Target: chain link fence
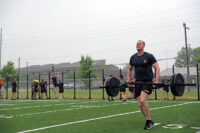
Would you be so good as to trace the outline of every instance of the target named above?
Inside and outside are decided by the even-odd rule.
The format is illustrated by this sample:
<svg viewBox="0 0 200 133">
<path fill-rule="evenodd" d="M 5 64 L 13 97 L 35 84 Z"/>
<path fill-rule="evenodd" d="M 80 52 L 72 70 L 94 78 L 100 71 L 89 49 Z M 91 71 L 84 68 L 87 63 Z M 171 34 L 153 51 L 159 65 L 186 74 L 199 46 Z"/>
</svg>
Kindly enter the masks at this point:
<svg viewBox="0 0 200 133">
<path fill-rule="evenodd" d="M 80 77 L 80 71 L 74 71 L 60 72 L 57 80 L 61 80 L 64 84 L 64 98 L 69 99 L 107 99 L 107 95 L 105 89 L 99 87 L 104 86 L 106 79 L 111 76 L 120 77 L 118 76 L 123 75 L 126 81 L 127 70 L 115 69 L 106 69 L 104 70 L 97 70 L 93 73 L 96 73 L 96 77 L 91 77 L 88 70 L 88 77 L 84 78 Z M 55 90 L 51 77 L 51 72 L 40 72 L 36 73 L 21 74 L 16 76 L 9 76 L 9 78 L 17 78 L 17 99 L 31 99 L 32 95 L 32 89 L 31 87 L 33 80 L 37 80 L 41 81 L 43 78 L 47 83 L 47 91 L 45 95 L 45 99 L 57 99 L 59 98 L 58 94 L 58 90 Z M 187 74 L 186 68 L 169 68 L 165 70 L 160 73 L 160 81 L 161 83 L 165 75 L 170 81 L 170 77 L 175 73 L 180 73 L 183 75 L 185 83 L 196 83 L 198 86 L 191 86 L 185 87 L 185 91 L 183 97 L 174 97 L 169 90 L 169 99 L 173 100 L 178 99 L 199 100 L 199 87 L 198 82 L 199 84 L 198 71 L 197 66 L 195 67 L 190 67 L 190 75 Z M 3 95 L 3 99 L 10 99 L 12 92 L 12 81 L 8 81 L 5 79 L 1 90 Z M 149 97 L 149 99 L 161 100 L 164 99 L 164 95 L 163 88 L 158 88 L 160 89 L 153 90 L 152 94 Z M 126 93 L 127 98 L 129 94 L 129 90 L 127 87 Z M 121 99 L 120 93 L 119 95 L 113 99 Z M 38 99 L 41 95 L 41 91 L 39 88 L 39 94 Z"/>
</svg>

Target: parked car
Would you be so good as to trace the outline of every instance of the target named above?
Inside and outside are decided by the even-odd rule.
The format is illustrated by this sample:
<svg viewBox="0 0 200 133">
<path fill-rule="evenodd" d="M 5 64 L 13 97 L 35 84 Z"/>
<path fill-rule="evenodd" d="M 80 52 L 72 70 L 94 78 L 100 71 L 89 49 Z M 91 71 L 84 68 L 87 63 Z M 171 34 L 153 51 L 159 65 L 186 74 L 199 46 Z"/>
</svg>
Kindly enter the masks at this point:
<svg viewBox="0 0 200 133">
<path fill-rule="evenodd" d="M 66 83 L 68 84 L 64 84 L 63 88 L 64 86 L 64 89 L 73 89 L 74 88 L 74 83 Z M 75 86 L 77 89 L 81 88 L 82 90 L 83 86 L 84 85 L 77 84 Z M 54 87 L 54 85 L 50 85 L 50 88 L 53 89 Z"/>
<path fill-rule="evenodd" d="M 64 84 L 64 88 L 66 89 L 70 89 L 74 88 L 74 84 L 72 83 L 67 83 L 69 84 Z"/>
<path fill-rule="evenodd" d="M 63 85 L 64 89 L 72 89 L 74 86 L 71 84 L 65 84 Z M 54 87 L 54 85 L 50 85 L 50 88 L 53 89 Z"/>
<path fill-rule="evenodd" d="M 94 85 L 90 88 L 93 89 L 100 89 L 100 85 Z"/>
</svg>

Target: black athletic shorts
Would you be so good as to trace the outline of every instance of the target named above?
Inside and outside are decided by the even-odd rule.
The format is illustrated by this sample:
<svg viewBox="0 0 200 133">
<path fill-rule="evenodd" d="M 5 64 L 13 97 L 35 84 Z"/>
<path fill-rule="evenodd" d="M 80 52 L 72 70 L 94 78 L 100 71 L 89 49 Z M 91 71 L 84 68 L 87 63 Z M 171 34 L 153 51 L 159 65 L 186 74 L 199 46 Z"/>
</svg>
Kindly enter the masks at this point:
<svg viewBox="0 0 200 133">
<path fill-rule="evenodd" d="M 12 92 L 16 92 L 16 88 L 12 88 Z"/>
<path fill-rule="evenodd" d="M 120 88 L 120 92 L 126 92 L 126 87 L 122 86 Z"/>
<path fill-rule="evenodd" d="M 139 84 L 141 85 L 135 85 L 135 97 L 136 99 L 139 95 L 140 97 L 141 91 L 143 91 L 149 95 L 152 93 L 153 86 L 151 85 L 143 84 Z M 146 80 L 144 81 L 137 81 L 140 82 L 152 82 L 152 80 Z"/>
<path fill-rule="evenodd" d="M 59 87 L 59 93 L 63 93 L 64 91 L 63 87 L 61 90 Z"/>
<path fill-rule="evenodd" d="M 132 92 L 133 93 L 135 89 L 135 87 L 129 87 L 129 92 Z"/>
<path fill-rule="evenodd" d="M 169 86 L 165 86 L 164 84 L 163 89 L 163 91 L 169 92 Z"/>
<path fill-rule="evenodd" d="M 36 92 L 38 92 L 38 88 L 33 90 L 35 91 L 34 92 L 38 93 Z"/>
<path fill-rule="evenodd" d="M 58 87 L 58 84 L 57 83 L 53 83 L 54 85 L 54 87 Z"/>
<path fill-rule="evenodd" d="M 45 88 L 41 88 L 41 93 L 45 93 L 46 91 L 46 89 Z"/>
</svg>

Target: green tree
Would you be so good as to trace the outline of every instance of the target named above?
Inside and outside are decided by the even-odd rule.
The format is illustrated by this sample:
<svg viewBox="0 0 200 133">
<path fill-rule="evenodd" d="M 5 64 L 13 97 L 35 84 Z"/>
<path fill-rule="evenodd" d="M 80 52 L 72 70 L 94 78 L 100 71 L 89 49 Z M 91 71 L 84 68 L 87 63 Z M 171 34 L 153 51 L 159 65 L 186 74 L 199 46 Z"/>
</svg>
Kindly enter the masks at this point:
<svg viewBox="0 0 200 133">
<path fill-rule="evenodd" d="M 0 74 L 2 77 L 2 78 L 6 80 L 8 78 L 9 83 L 11 81 L 13 81 L 11 80 L 15 77 L 17 77 L 17 72 L 14 67 L 14 63 L 10 61 L 6 64 L 8 65 L 3 66 L 3 68 L 0 72 Z"/>
<path fill-rule="evenodd" d="M 74 77 L 74 73 L 75 72 L 71 71 L 65 74 L 64 75 L 64 79 L 73 79 Z"/>
<path fill-rule="evenodd" d="M 35 80 L 39 80 L 39 73 L 34 73 L 34 72 L 30 74 L 29 75 L 29 80 L 32 80 L 30 81 Z"/>
<path fill-rule="evenodd" d="M 199 56 L 200 52 L 200 47 L 195 48 L 193 49 L 189 47 L 188 48 L 188 52 L 189 62 L 190 66 L 196 66 L 197 62 L 198 64 L 198 59 L 195 59 Z M 175 66 L 178 67 L 185 67 L 186 65 L 186 54 L 185 47 L 181 47 L 183 48 L 179 51 L 175 61 Z"/>
<path fill-rule="evenodd" d="M 129 64 L 125 64 L 123 68 L 123 70 L 128 70 Z"/>
<path fill-rule="evenodd" d="M 89 75 L 89 71 L 90 73 L 90 77 L 92 78 L 96 78 L 97 76 L 97 74 L 95 72 L 95 67 L 93 65 L 93 59 L 89 56 L 83 57 L 85 56 L 81 56 L 80 65 L 80 69 L 79 76 L 82 80 L 83 84 L 84 82 L 85 88 L 88 88 L 89 84 L 88 85 L 88 80 L 85 79 L 88 79 Z"/>
</svg>

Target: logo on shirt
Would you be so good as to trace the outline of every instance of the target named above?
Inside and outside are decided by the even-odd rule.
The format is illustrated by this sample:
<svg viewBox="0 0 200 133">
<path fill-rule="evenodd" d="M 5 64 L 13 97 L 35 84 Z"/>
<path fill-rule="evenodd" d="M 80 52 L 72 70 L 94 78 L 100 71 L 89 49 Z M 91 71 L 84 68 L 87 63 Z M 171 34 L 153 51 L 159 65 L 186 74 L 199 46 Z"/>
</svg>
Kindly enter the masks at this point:
<svg viewBox="0 0 200 133">
<path fill-rule="evenodd" d="M 145 65 L 147 62 L 146 58 L 144 61 Z"/>
<path fill-rule="evenodd" d="M 148 90 L 144 90 L 144 92 L 149 93 L 149 91 Z"/>
</svg>

